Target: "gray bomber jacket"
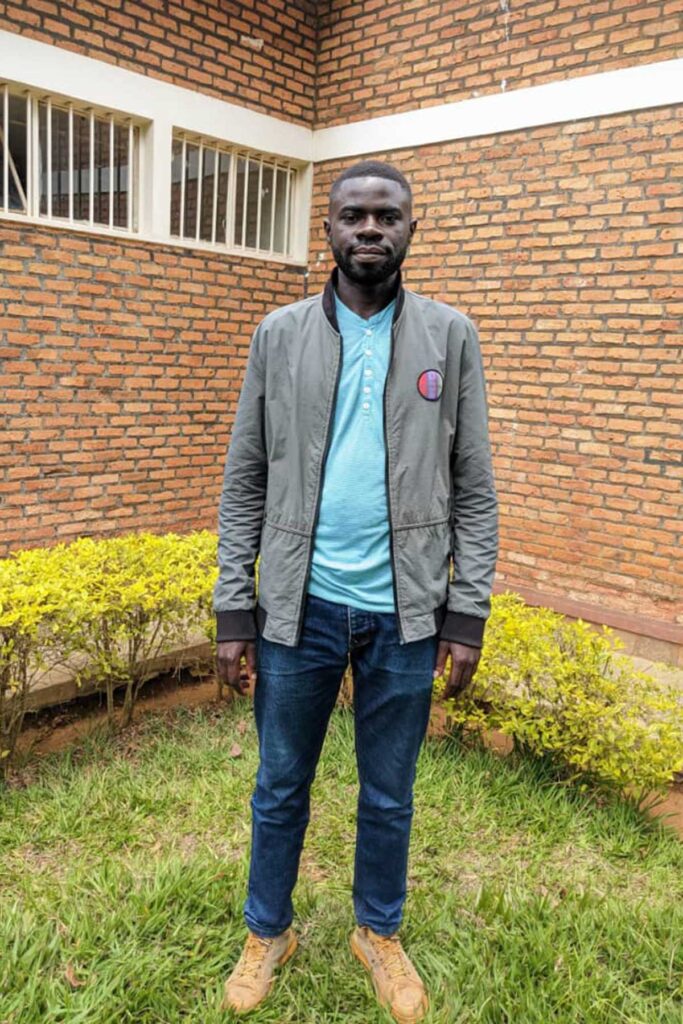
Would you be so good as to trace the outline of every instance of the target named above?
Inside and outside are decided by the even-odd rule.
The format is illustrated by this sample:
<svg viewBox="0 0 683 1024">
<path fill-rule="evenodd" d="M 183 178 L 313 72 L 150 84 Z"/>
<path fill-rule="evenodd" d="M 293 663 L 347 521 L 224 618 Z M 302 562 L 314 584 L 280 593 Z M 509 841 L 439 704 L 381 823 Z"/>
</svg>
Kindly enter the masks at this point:
<svg viewBox="0 0 683 1024">
<path fill-rule="evenodd" d="M 390 360 L 384 395 L 387 497 L 394 590 L 401 643 L 416 641 L 438 632 L 443 639 L 481 647 L 488 614 L 498 546 L 497 502 L 492 471 L 484 375 L 477 334 L 471 322 L 458 311 L 404 289 L 399 278 Z M 334 306 L 335 270 L 323 293 L 267 314 L 254 333 L 226 462 L 219 512 L 218 578 L 214 592 L 218 641 L 254 639 L 258 628 L 266 639 L 293 647 L 299 643 L 326 458 L 331 436 L 343 352 Z M 424 398 L 418 382 L 425 370 L 437 370 L 442 380 L 432 373 L 430 397 Z M 254 567 L 260 551 L 258 604 L 255 608 Z"/>
</svg>

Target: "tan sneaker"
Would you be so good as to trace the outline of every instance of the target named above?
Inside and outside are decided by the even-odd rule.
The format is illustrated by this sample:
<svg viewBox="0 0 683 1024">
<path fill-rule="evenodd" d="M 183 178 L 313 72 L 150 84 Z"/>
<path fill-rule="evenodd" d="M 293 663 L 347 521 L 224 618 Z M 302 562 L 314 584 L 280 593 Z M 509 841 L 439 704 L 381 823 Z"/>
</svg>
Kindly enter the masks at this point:
<svg viewBox="0 0 683 1024">
<path fill-rule="evenodd" d="M 238 963 L 225 984 L 223 1001 L 221 1005 L 222 1010 L 230 1009 L 238 1013 L 248 1012 L 261 1003 L 269 993 L 274 983 L 274 973 L 276 968 L 283 965 L 293 954 L 297 946 L 297 939 L 291 928 L 273 938 L 261 938 L 250 931 Z"/>
<path fill-rule="evenodd" d="M 350 942 L 352 951 L 369 972 L 378 1001 L 388 1009 L 399 1024 L 413 1024 L 423 1019 L 429 1005 L 423 983 L 396 935 L 385 937 L 377 934 L 367 927 L 357 927 L 352 934 Z"/>
</svg>

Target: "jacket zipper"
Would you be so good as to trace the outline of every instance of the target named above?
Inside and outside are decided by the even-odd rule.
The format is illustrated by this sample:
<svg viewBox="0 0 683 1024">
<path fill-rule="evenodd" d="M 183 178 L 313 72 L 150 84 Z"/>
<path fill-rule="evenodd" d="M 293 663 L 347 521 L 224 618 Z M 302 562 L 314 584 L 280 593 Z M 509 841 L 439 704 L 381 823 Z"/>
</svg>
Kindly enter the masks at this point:
<svg viewBox="0 0 683 1024">
<path fill-rule="evenodd" d="M 330 416 L 328 420 L 319 478 L 314 519 L 310 539 L 306 572 L 300 605 L 300 610 L 295 643 L 299 643 L 305 610 L 307 589 L 310 576 L 315 538 L 321 504 L 326 463 L 332 436 L 332 431 L 331 427 L 334 421 L 343 361 L 343 337 L 338 333 L 339 343 L 339 360 L 335 382 L 332 406 Z"/>
<path fill-rule="evenodd" d="M 383 418 L 385 449 L 385 482 L 389 530 L 390 563 L 391 567 L 397 627 L 401 643 L 405 642 L 401 621 L 398 599 L 397 579 L 394 549 L 394 540 L 389 469 L 389 450 L 387 432 L 387 389 L 393 360 L 394 348 L 394 328 L 392 324 L 390 339 L 390 349 L 389 360 L 383 395 Z"/>
</svg>

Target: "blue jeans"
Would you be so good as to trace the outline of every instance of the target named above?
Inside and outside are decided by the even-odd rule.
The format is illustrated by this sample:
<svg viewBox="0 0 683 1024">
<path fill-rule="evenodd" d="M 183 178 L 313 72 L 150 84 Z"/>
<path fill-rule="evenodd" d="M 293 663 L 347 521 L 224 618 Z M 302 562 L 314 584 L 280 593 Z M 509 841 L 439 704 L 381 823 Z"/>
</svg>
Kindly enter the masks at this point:
<svg viewBox="0 0 683 1024">
<path fill-rule="evenodd" d="M 350 657 L 353 672 L 356 757 L 360 787 L 358 803 L 353 898 L 356 921 L 383 935 L 393 934 L 400 925 L 406 894 L 407 863 L 413 810 L 413 786 L 417 759 L 428 723 L 438 636 L 400 645 L 395 615 L 362 611 L 308 595 L 299 647 L 291 647 L 257 638 L 258 676 L 254 701 L 260 760 L 252 802 L 252 845 L 248 894 L 244 910 L 247 927 L 261 937 L 273 937 L 288 928 L 293 919 L 292 895 L 309 815 L 309 794 L 330 717 Z"/>
</svg>

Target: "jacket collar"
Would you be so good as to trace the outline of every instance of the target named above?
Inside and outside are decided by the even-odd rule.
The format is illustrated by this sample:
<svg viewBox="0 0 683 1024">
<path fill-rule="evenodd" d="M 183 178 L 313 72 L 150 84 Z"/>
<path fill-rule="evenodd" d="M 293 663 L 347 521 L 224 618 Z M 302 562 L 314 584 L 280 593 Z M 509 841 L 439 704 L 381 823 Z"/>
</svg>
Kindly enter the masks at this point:
<svg viewBox="0 0 683 1024">
<path fill-rule="evenodd" d="M 335 295 L 338 279 L 338 270 L 336 266 L 332 271 L 325 286 L 322 296 L 322 304 L 325 315 L 336 333 L 340 333 L 336 313 Z M 392 326 L 396 323 L 402 311 L 405 300 L 405 290 L 402 283 L 402 275 L 399 269 L 395 293 L 396 303 L 392 320 Z"/>
</svg>

